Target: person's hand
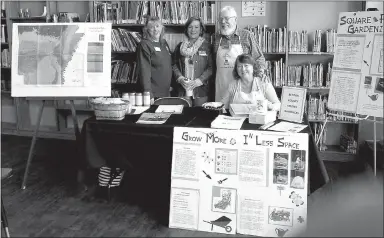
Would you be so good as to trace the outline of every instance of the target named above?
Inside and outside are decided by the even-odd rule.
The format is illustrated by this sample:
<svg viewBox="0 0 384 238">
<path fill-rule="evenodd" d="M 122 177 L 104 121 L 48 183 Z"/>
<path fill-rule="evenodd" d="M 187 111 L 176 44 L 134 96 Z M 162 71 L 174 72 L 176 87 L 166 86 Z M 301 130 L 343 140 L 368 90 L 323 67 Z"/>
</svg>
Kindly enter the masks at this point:
<svg viewBox="0 0 384 238">
<path fill-rule="evenodd" d="M 182 86 L 185 90 L 189 90 L 189 86 L 190 87 L 192 81 L 190 80 L 187 81 L 185 77 L 180 77 L 178 80 L 178 81 Z"/>
<path fill-rule="evenodd" d="M 190 82 L 190 86 L 189 90 L 193 90 L 194 88 L 202 86 L 203 84 L 201 80 L 197 78 L 198 79 L 193 80 Z"/>
</svg>

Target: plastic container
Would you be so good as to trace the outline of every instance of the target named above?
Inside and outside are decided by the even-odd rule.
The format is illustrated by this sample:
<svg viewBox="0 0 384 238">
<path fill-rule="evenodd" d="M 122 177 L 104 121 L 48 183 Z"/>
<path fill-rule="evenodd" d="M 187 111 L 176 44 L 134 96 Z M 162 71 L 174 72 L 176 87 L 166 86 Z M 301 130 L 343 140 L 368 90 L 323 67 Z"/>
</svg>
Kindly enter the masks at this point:
<svg viewBox="0 0 384 238">
<path fill-rule="evenodd" d="M 143 97 L 142 93 L 136 93 L 135 100 L 136 102 L 136 106 L 143 106 Z"/>
<path fill-rule="evenodd" d="M 129 100 L 132 106 L 133 104 L 133 106 L 136 105 L 135 94 L 136 93 L 129 93 Z"/>
<path fill-rule="evenodd" d="M 144 106 L 150 106 L 150 93 L 148 92 L 144 92 L 143 98 L 143 102 Z"/>
</svg>

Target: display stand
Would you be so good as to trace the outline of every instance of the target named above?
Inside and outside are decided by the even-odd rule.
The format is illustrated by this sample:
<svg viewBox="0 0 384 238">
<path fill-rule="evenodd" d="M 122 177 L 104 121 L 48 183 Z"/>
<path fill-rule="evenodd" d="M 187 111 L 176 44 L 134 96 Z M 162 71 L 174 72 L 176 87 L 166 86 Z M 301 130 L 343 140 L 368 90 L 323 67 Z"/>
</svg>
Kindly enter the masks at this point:
<svg viewBox="0 0 384 238">
<path fill-rule="evenodd" d="M 323 134 L 323 132 L 328 121 L 328 115 L 331 116 L 343 117 L 345 118 L 352 119 L 360 121 L 364 120 L 367 121 L 371 121 L 373 122 L 374 140 L 374 174 L 376 177 L 377 171 L 377 157 L 376 152 L 377 148 L 376 141 L 376 125 L 377 121 L 375 116 L 373 120 L 368 119 L 369 117 L 370 116 L 362 117 L 355 117 L 344 115 L 342 115 L 330 113 L 327 112 L 326 114 L 326 118 L 324 123 L 322 126 L 319 136 L 318 140 L 316 141 L 316 145 L 317 147 L 322 138 Z M 381 123 L 383 123 L 382 121 Z"/>
<path fill-rule="evenodd" d="M 45 98 L 41 99 L 42 100 L 42 104 L 38 113 L 37 125 L 36 126 L 33 136 L 28 156 L 26 168 L 25 170 L 21 188 L 24 190 L 26 187 L 27 180 L 28 178 L 28 174 L 32 160 L 34 150 L 39 131 L 40 126 L 43 112 L 45 106 L 46 100 L 50 100 L 48 99 Z M 68 100 L 70 101 L 70 105 L 72 116 L 75 134 L 75 137 L 76 145 L 79 140 L 80 136 L 80 132 L 77 118 L 76 111 L 73 99 L 67 99 L 63 98 L 63 100 Z M 83 179 L 83 175 L 82 171 L 78 171 L 78 181 L 79 183 Z"/>
<path fill-rule="evenodd" d="M 373 121 L 374 139 L 374 171 L 375 177 L 377 172 L 376 143 L 376 117 L 382 117 L 383 113 L 384 80 L 383 75 L 383 59 L 384 55 L 383 42 L 382 25 L 384 21 L 384 16 L 382 11 L 376 11 L 372 12 L 341 12 L 339 15 L 338 28 L 335 43 L 335 50 L 329 95 L 328 101 L 327 105 L 328 109 L 348 113 L 352 113 L 356 116 L 335 115 L 330 113 L 327 115 L 333 115 L 337 117 L 351 118 L 360 121 L 364 120 L 369 121 Z M 321 130 L 317 145 L 322 136 L 327 120 L 326 120 Z M 373 120 L 367 119 L 372 116 Z"/>
</svg>

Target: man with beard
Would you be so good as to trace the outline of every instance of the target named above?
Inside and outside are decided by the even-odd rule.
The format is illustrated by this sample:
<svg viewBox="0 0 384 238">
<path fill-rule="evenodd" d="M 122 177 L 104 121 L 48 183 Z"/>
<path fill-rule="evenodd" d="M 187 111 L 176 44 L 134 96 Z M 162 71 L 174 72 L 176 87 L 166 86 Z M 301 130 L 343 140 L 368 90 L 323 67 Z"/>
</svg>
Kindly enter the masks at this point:
<svg viewBox="0 0 384 238">
<path fill-rule="evenodd" d="M 214 35 L 214 44 L 213 49 L 216 68 L 215 91 L 215 101 L 221 101 L 225 94 L 231 81 L 234 80 L 232 73 L 237 56 L 243 54 L 249 54 L 256 60 L 257 77 L 263 78 L 266 67 L 265 59 L 254 35 L 250 31 L 243 29 L 239 29 L 237 25 L 237 14 L 234 8 L 230 6 L 226 6 L 221 9 L 219 16 L 220 31 Z"/>
</svg>

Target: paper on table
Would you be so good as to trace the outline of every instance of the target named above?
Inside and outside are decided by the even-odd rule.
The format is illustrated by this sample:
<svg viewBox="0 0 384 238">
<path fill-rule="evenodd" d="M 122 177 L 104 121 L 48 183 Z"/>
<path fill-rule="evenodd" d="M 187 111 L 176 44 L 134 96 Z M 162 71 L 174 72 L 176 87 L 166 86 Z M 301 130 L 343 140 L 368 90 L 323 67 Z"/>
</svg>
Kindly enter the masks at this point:
<svg viewBox="0 0 384 238">
<path fill-rule="evenodd" d="M 289 132 L 296 133 L 302 131 L 303 129 L 307 127 L 307 125 L 298 124 L 296 123 L 286 122 L 282 121 L 267 129 L 267 130 L 280 131 L 285 132 Z"/>
<path fill-rule="evenodd" d="M 243 123 L 244 122 L 246 118 L 240 117 L 233 117 L 222 115 L 218 115 L 215 120 L 211 122 L 211 128 L 231 129 L 233 129 L 237 130 L 241 128 Z"/>
<path fill-rule="evenodd" d="M 151 107 L 148 106 L 132 106 L 132 108 L 131 112 L 125 114 L 140 114 L 144 112 L 145 111 Z"/>
<path fill-rule="evenodd" d="M 162 113 L 160 112 L 170 113 L 181 114 L 183 110 L 183 105 L 159 105 L 156 111 L 156 113 Z"/>
</svg>

